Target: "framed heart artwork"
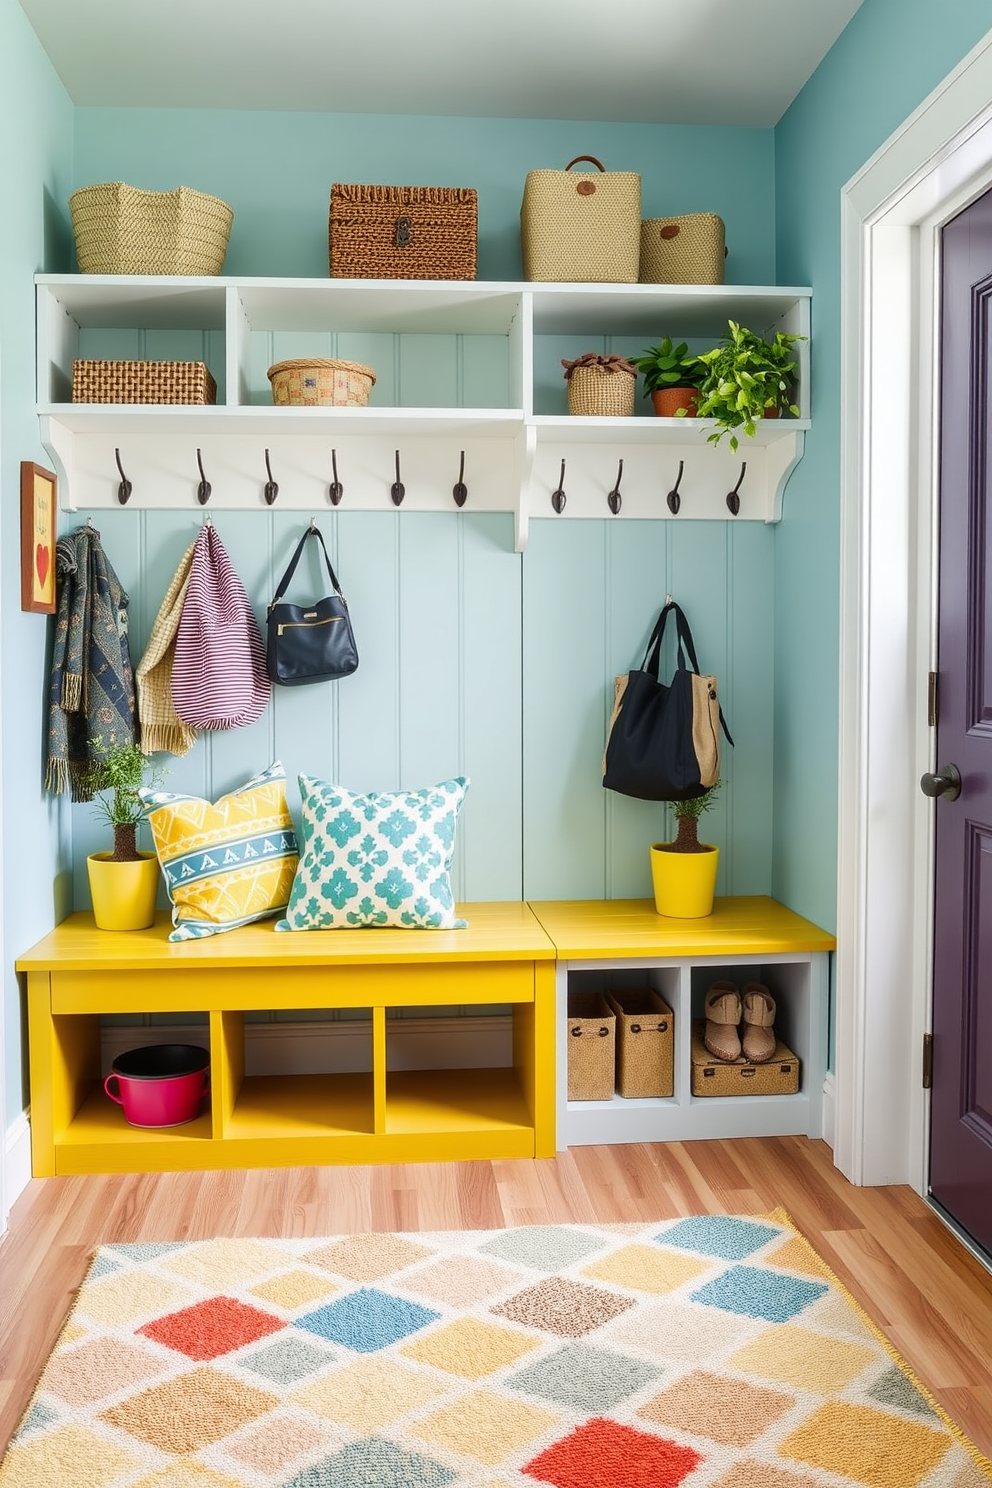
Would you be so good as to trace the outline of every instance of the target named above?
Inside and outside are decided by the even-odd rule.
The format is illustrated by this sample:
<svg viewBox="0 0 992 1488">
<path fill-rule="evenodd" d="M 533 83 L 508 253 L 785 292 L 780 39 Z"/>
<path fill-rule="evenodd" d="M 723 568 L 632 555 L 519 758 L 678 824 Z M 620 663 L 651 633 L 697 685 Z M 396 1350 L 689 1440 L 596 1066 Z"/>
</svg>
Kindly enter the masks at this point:
<svg viewBox="0 0 992 1488">
<path fill-rule="evenodd" d="M 55 474 L 31 462 L 21 462 L 21 610 L 50 614 L 56 611 L 55 555 L 57 478 Z"/>
</svg>

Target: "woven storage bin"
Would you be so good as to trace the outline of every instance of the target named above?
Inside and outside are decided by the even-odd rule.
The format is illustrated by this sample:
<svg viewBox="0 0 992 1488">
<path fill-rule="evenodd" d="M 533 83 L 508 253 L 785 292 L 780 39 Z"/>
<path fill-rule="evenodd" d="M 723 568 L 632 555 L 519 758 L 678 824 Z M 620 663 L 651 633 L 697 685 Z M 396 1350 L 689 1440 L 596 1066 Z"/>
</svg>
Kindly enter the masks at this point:
<svg viewBox="0 0 992 1488">
<path fill-rule="evenodd" d="M 554 282 L 638 282 L 641 177 L 635 172 L 607 172 L 595 158 L 580 156 L 562 170 L 540 169 L 527 173 L 521 209 L 521 243 L 524 279 Z M 571 167 L 580 161 L 590 161 L 596 169 L 572 173 Z"/>
<path fill-rule="evenodd" d="M 671 1097 L 674 1089 L 674 1020 L 672 1010 L 651 987 L 607 991 L 606 999 L 616 1016 L 616 1090 L 626 1098 Z"/>
<path fill-rule="evenodd" d="M 273 364 L 266 373 L 271 383 L 273 403 L 278 406 L 325 406 L 362 407 L 367 405 L 376 376 L 372 368 L 350 361 L 335 359 L 296 359 Z"/>
<path fill-rule="evenodd" d="M 80 273 L 179 275 L 214 275 L 220 272 L 225 256 L 234 212 L 229 205 L 219 199 L 183 186 L 168 192 L 143 191 L 118 181 L 90 186 L 73 193 L 69 201 Z"/>
<path fill-rule="evenodd" d="M 569 1100 L 611 1100 L 615 1086 L 615 1016 L 602 994 L 569 992 L 568 998 L 567 1027 L 567 1095 Z"/>
<path fill-rule="evenodd" d="M 730 1063 L 718 1060 L 711 1055 L 704 1045 L 704 1022 L 693 1023 L 691 1046 L 691 1094 L 695 1096 L 717 1096 L 776 1095 L 797 1094 L 799 1087 L 799 1059 L 781 1040 L 777 1041 L 774 1057 L 765 1064 L 750 1064 L 743 1059 Z"/>
<path fill-rule="evenodd" d="M 469 188 L 382 186 L 335 183 L 331 186 L 329 220 L 329 265 L 331 277 L 468 280 L 477 277 L 477 191 Z"/>
<path fill-rule="evenodd" d="M 566 383 L 569 415 L 586 416 L 630 416 L 634 414 L 636 384 L 636 375 L 614 366 L 588 364 L 574 367 Z"/>
<path fill-rule="evenodd" d="M 72 402 L 82 403 L 215 404 L 217 384 L 205 364 L 201 362 L 78 360 L 73 363 Z"/>
<path fill-rule="evenodd" d="M 702 213 L 675 217 L 645 219 L 640 226 L 640 257 L 639 280 L 644 283 L 722 284 L 724 280 L 725 251 L 725 230 L 723 220 L 714 214 Z"/>
</svg>

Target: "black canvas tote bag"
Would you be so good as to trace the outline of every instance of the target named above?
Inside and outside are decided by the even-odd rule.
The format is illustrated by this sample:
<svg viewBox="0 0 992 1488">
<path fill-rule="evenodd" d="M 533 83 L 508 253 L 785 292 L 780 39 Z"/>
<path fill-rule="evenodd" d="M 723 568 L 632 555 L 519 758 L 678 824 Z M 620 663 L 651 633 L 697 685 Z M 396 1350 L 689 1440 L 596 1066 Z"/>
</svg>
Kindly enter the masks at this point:
<svg viewBox="0 0 992 1488">
<path fill-rule="evenodd" d="M 319 528 L 312 522 L 299 542 L 268 609 L 266 658 L 269 677 L 278 685 L 295 686 L 339 679 L 353 673 L 360 663 L 347 604 L 341 592 Z M 282 597 L 292 580 L 307 540 L 314 535 L 320 543 L 333 592 L 311 605 L 304 606 L 283 602 Z"/>
<path fill-rule="evenodd" d="M 719 705 L 716 676 L 700 674 L 691 632 L 684 612 L 671 600 L 663 608 L 651 636 L 641 667 L 615 679 L 615 694 L 604 759 L 603 786 L 634 798 L 661 801 L 685 800 L 702 795 L 720 779 L 719 734 L 721 727 L 729 743 L 733 744 Z M 659 673 L 662 643 L 669 615 L 674 616 L 677 638 L 677 666 L 669 686 L 660 681 Z"/>
</svg>

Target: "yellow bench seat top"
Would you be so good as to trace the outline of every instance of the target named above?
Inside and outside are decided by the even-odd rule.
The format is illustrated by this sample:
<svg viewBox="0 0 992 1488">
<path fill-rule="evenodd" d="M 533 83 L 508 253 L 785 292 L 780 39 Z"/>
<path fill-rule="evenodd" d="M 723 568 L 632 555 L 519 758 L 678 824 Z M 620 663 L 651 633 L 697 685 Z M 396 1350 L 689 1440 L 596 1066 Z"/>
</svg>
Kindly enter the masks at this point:
<svg viewBox="0 0 992 1488">
<path fill-rule="evenodd" d="M 677 919 L 658 915 L 653 899 L 619 899 L 600 901 L 530 901 L 530 907 L 554 944 L 560 960 L 659 958 L 689 959 L 699 957 L 833 951 L 835 937 L 768 896 L 717 897 L 712 914 L 701 919 Z"/>
</svg>

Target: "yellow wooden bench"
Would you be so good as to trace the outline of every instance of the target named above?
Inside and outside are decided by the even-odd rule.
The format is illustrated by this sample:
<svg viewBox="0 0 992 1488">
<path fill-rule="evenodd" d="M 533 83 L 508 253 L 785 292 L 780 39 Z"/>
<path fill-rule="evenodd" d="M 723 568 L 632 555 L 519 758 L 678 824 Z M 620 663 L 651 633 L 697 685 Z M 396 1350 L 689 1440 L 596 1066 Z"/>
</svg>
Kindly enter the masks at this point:
<svg viewBox="0 0 992 1488">
<path fill-rule="evenodd" d="M 73 914 L 15 962 L 27 976 L 33 1169 L 36 1176 L 95 1172 L 218 1169 L 264 1166 L 552 1156 L 568 1137 L 567 1108 L 556 1095 L 563 1058 L 562 1005 L 571 968 L 669 967 L 698 959 L 825 958 L 833 939 L 768 898 L 719 900 L 709 921 L 664 920 L 649 901 L 466 904 L 461 907 L 469 928 L 440 932 L 399 929 L 276 933 L 270 921 L 199 941 L 170 943 L 167 914 L 147 931 L 118 933 L 96 930 L 90 913 Z M 157 1013 L 207 1015 L 211 1061 L 210 1109 L 182 1127 L 152 1130 L 131 1128 L 101 1088 L 101 1016 Z M 370 1069 L 357 1073 L 251 1076 L 245 1074 L 245 1014 L 275 1009 L 321 1010 L 361 1009 L 370 1021 Z M 507 1005 L 512 1009 L 512 1063 L 505 1067 L 399 1071 L 390 1067 L 389 1048 L 395 1025 L 387 1010 Z M 819 1028 L 826 1016 L 826 991 L 811 985 L 806 995 Z"/>
</svg>

